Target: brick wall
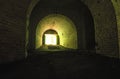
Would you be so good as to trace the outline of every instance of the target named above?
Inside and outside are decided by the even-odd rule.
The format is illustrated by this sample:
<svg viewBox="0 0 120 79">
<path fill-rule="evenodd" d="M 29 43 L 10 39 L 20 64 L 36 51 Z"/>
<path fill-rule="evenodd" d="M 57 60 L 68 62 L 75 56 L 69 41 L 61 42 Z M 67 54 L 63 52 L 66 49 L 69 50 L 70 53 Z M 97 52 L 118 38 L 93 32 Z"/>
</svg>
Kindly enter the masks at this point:
<svg viewBox="0 0 120 79">
<path fill-rule="evenodd" d="M 0 0 L 0 63 L 5 62 L 12 61 L 23 58 L 24 56 L 25 58 L 25 39 L 26 29 L 25 31 L 26 25 L 26 12 L 28 5 L 29 2 L 26 0 Z"/>
<path fill-rule="evenodd" d="M 95 28 L 95 32 L 96 36 L 95 34 L 96 41 L 98 45 L 96 48 L 97 53 L 106 55 L 107 56 L 114 57 L 118 57 L 118 43 L 117 28 L 116 16 L 115 13 L 114 8 L 111 1 L 109 0 L 82 0 L 84 4 L 85 3 L 87 5 L 91 12 L 94 20 Z"/>
</svg>

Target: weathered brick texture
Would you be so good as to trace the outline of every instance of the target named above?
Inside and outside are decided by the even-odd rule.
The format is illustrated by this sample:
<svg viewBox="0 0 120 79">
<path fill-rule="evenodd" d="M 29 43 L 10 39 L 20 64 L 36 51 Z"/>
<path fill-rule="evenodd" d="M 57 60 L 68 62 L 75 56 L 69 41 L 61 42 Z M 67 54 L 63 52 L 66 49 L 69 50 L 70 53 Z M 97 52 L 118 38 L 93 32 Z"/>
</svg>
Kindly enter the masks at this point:
<svg viewBox="0 0 120 79">
<path fill-rule="evenodd" d="M 118 37 L 116 17 L 113 5 L 111 1 L 109 0 L 82 0 L 88 7 L 90 10 L 92 14 L 94 20 L 95 28 L 95 35 L 96 41 L 98 45 L 96 48 L 97 53 L 106 55 L 107 56 L 114 57 L 118 57 Z"/>
<path fill-rule="evenodd" d="M 0 0 L 0 62 L 14 61 L 15 60 L 23 58 L 25 53 L 24 54 L 25 50 L 25 39 L 26 29 L 25 31 L 26 25 L 26 13 L 28 5 L 28 1 L 26 0 Z"/>
</svg>

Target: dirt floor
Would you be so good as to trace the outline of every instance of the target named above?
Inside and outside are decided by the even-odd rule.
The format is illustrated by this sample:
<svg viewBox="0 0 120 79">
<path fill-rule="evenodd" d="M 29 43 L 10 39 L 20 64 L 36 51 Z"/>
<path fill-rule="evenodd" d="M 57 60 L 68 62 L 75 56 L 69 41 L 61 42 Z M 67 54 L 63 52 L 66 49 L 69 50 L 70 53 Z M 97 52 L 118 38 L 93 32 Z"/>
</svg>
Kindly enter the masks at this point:
<svg viewBox="0 0 120 79">
<path fill-rule="evenodd" d="M 20 61 L 3 64 L 0 65 L 0 79 L 120 79 L 120 62 L 118 59 L 112 58 L 107 57 L 99 55 L 92 53 L 87 52 L 73 51 L 58 51 L 54 52 L 48 52 L 44 54 L 44 52 L 42 52 L 42 54 L 39 52 L 34 52 L 30 54 L 29 55 L 26 59 Z"/>
</svg>

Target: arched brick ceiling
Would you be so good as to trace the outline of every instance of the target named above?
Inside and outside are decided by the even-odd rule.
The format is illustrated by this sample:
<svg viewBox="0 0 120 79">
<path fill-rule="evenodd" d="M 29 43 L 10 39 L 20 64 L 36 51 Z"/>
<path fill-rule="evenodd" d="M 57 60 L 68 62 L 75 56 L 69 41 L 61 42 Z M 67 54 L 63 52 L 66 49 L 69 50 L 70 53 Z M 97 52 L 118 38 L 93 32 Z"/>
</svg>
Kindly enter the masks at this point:
<svg viewBox="0 0 120 79">
<path fill-rule="evenodd" d="M 95 32 L 96 36 L 95 36 L 97 44 L 98 42 L 98 47 L 96 48 L 99 48 L 95 50 L 97 50 L 97 53 L 101 53 L 106 55 L 109 56 L 114 56 L 114 57 L 118 56 L 118 35 L 116 30 L 118 29 L 117 27 L 117 23 L 115 11 L 114 7 L 115 8 L 114 6 L 113 8 L 113 3 L 112 3 L 114 0 L 112 2 L 109 0 L 81 0 L 87 7 L 88 5 L 88 7 L 92 14 L 94 20 L 95 28 Z M 27 13 L 29 14 L 27 15 L 28 17 L 29 18 L 31 12 L 34 7 L 38 2 L 40 0 L 32 0 L 32 1 L 29 7 Z M 117 8 L 116 10 L 118 10 Z"/>
</svg>

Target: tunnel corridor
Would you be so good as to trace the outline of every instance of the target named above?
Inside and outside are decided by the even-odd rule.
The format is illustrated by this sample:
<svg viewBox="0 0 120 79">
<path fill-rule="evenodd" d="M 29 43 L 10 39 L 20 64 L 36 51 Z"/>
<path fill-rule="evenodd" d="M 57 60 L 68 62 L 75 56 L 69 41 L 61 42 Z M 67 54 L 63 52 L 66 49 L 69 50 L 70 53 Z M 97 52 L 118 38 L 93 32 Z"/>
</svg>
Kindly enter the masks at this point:
<svg viewBox="0 0 120 79">
<path fill-rule="evenodd" d="M 120 71 L 120 0 L 0 0 L 0 79 L 120 79 L 119 73 Z"/>
<path fill-rule="evenodd" d="M 42 40 L 44 39 L 43 35 L 47 30 L 51 29 L 57 32 L 58 36 L 59 45 L 64 47 L 67 48 L 71 49 L 88 50 L 95 50 L 95 30 L 93 18 L 91 13 L 87 6 L 81 2 L 78 5 L 76 0 L 74 3 L 70 3 L 71 5 L 69 5 L 63 4 L 66 5 L 66 8 L 62 8 L 63 6 L 61 3 L 60 6 L 58 6 L 53 3 L 52 3 L 51 7 L 49 2 L 47 7 L 46 2 L 42 1 L 44 2 L 39 1 L 32 10 L 28 20 L 29 22 L 28 28 L 26 32 L 28 32 L 28 37 L 26 41 L 27 41 L 26 46 L 27 44 L 27 49 L 25 50 L 32 51 L 33 51 L 37 49 L 41 48 L 41 47 L 45 42 Z M 75 4 L 77 4 L 73 7 L 70 6 L 73 5 Z M 46 8 L 44 9 L 43 7 L 44 7 Z M 42 6 L 40 5 L 44 5 Z"/>
</svg>

